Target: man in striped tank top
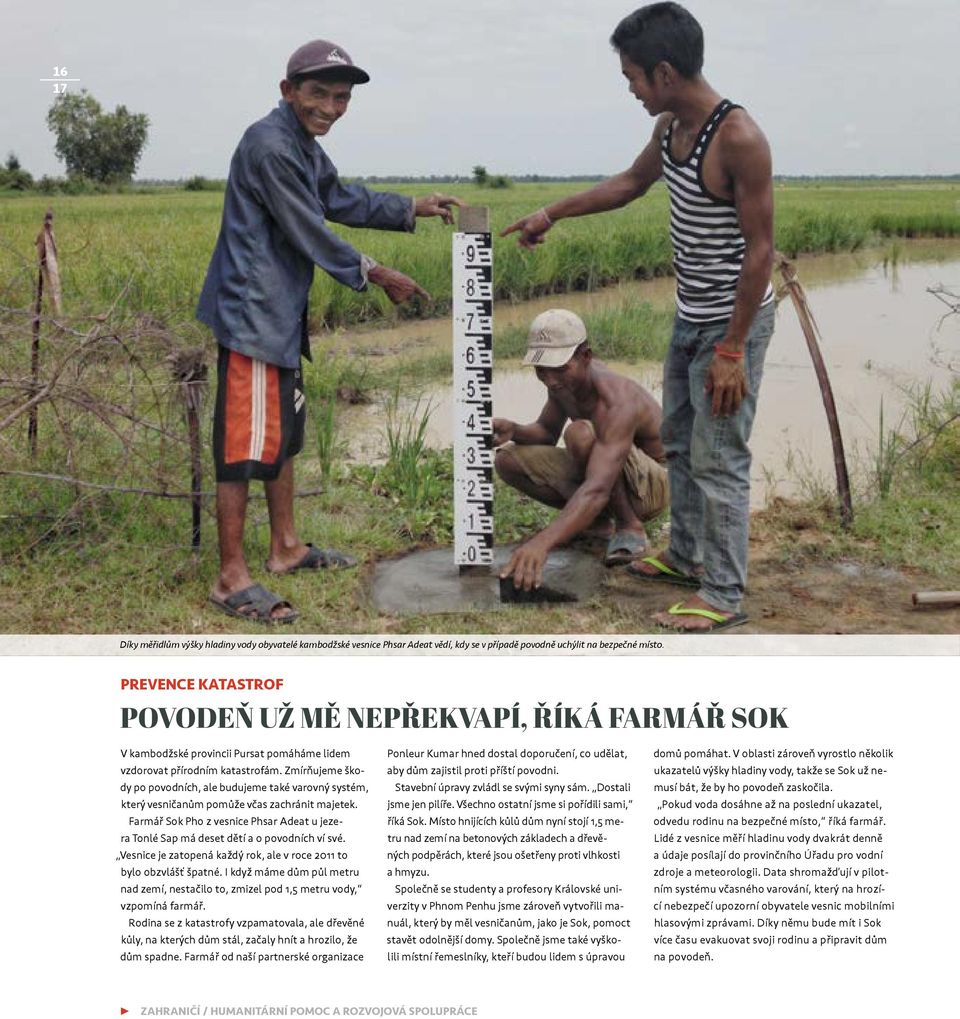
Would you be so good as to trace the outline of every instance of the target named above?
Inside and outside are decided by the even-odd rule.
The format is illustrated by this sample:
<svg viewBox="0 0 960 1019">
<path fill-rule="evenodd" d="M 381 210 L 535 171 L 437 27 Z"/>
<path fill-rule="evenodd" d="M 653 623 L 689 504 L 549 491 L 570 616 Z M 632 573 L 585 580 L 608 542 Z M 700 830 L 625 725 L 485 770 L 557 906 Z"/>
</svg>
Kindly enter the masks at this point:
<svg viewBox="0 0 960 1019">
<path fill-rule="evenodd" d="M 662 176 L 670 194 L 670 228 L 677 282 L 677 309 L 673 334 L 664 369 L 662 440 L 666 451 L 671 497 L 670 545 L 661 555 L 644 558 L 626 567 L 636 579 L 670 583 L 697 590 L 695 595 L 652 617 L 658 625 L 692 633 L 733 627 L 747 620 L 740 607 L 746 583 L 751 453 L 748 447 L 766 350 L 773 330 L 774 308 L 771 278 L 773 255 L 773 203 L 771 158 L 765 135 L 742 108 L 722 98 L 702 76 L 703 36 L 699 23 L 681 5 L 667 2 L 642 7 L 621 21 L 611 38 L 631 93 L 656 120 L 652 138 L 629 169 L 586 191 L 561 200 L 510 225 L 502 235 L 518 232 L 520 246 L 532 250 L 559 219 L 617 209 L 643 195 Z"/>
</svg>

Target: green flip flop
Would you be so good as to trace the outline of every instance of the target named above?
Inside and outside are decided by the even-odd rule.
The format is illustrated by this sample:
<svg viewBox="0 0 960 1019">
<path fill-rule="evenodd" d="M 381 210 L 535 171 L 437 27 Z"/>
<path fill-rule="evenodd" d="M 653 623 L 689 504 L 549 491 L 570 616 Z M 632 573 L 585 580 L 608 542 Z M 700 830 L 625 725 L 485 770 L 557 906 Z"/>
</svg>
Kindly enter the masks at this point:
<svg viewBox="0 0 960 1019">
<path fill-rule="evenodd" d="M 678 627 L 673 627 L 658 622 L 657 625 L 664 629 L 674 630 L 678 632 L 694 634 L 711 633 L 742 625 L 748 621 L 747 615 L 743 613 L 738 613 L 728 616 L 710 609 L 694 607 L 685 607 L 679 601 L 667 610 L 668 614 L 672 616 L 698 616 L 709 620 L 715 624 L 707 629 L 688 630 Z"/>
<path fill-rule="evenodd" d="M 639 569 L 636 563 L 629 564 L 626 568 L 626 573 L 636 579 L 651 582 L 663 582 L 685 587 L 700 588 L 701 582 L 699 577 L 680 572 L 653 556 L 641 558 L 640 563 L 646 564 L 655 568 L 658 572 L 653 575 Z"/>
</svg>

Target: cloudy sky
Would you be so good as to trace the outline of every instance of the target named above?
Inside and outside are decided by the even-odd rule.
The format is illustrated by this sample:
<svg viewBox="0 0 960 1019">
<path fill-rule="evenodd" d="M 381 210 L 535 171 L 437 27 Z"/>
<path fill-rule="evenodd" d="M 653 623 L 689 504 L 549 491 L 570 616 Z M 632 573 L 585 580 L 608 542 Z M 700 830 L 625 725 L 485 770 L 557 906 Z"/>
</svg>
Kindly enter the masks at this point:
<svg viewBox="0 0 960 1019">
<path fill-rule="evenodd" d="M 612 173 L 628 165 L 649 136 L 652 123 L 627 90 L 607 39 L 618 20 L 633 8 L 619 0 L 477 0 L 377 0 L 332 4 L 308 0 L 173 0 L 145 3 L 134 0 L 0 0 L 0 159 L 12 149 L 33 174 L 62 173 L 44 117 L 52 101 L 52 84 L 40 82 L 62 66 L 110 110 L 120 103 L 150 116 L 149 141 L 137 174 L 142 177 L 225 176 L 231 153 L 244 128 L 273 107 L 287 57 L 299 44 L 317 36 L 337 40 L 372 77 L 370 85 L 358 87 L 348 113 L 324 144 L 345 175 L 467 173 L 478 162 L 495 172 L 559 174 Z M 946 174 L 960 172 L 960 103 L 957 99 L 957 0 L 690 0 L 706 36 L 705 76 L 718 91 L 749 108 L 772 143 L 776 172 L 786 174 Z"/>
</svg>

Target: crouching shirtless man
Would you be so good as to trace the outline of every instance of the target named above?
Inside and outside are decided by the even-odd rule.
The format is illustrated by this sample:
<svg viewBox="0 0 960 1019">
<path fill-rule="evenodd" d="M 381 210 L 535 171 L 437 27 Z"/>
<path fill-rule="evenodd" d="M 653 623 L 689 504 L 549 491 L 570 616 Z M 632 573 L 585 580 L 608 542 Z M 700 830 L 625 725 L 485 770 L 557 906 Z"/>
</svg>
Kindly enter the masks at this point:
<svg viewBox="0 0 960 1019">
<path fill-rule="evenodd" d="M 508 484 L 536 500 L 562 510 L 548 526 L 517 548 L 500 577 L 512 577 L 516 588 L 528 591 L 540 585 L 548 552 L 580 535 L 609 538 L 604 561 L 608 566 L 632 562 L 647 550 L 644 523 L 665 509 L 670 498 L 660 434 L 661 408 L 652 395 L 637 383 L 612 371 L 593 355 L 582 320 L 571 311 L 555 309 L 540 314 L 531 325 L 524 365 L 533 366 L 549 395 L 536 423 L 522 425 L 499 417 L 493 420 L 497 473 Z M 562 434 L 565 446 L 557 445 Z"/>
</svg>

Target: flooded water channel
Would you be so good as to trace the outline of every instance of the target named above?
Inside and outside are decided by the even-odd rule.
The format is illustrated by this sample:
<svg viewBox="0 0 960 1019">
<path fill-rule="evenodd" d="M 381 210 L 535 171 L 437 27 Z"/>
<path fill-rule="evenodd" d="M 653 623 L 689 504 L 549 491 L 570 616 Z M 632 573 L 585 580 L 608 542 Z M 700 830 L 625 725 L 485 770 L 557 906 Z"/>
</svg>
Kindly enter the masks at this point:
<svg viewBox="0 0 960 1019">
<path fill-rule="evenodd" d="M 821 334 L 821 347 L 834 391 L 851 474 L 867 471 L 878 442 L 881 400 L 886 428 L 895 427 L 906 409 L 909 387 L 930 383 L 936 391 L 950 384 L 949 364 L 960 365 L 960 316 L 942 320 L 946 307 L 927 291 L 940 284 L 960 294 L 960 245 L 956 241 L 898 242 L 896 261 L 889 258 L 890 248 L 799 259 L 796 266 Z M 753 437 L 753 503 L 759 507 L 773 493 L 789 496 L 803 491 L 808 481 L 820 479 L 833 488 L 833 465 L 830 440 L 818 384 L 792 302 L 787 298 L 779 304 L 775 333 L 769 349 Z M 596 309 L 634 299 L 667 308 L 674 302 L 672 278 L 624 284 L 591 294 L 556 295 L 516 305 L 496 304 L 494 311 L 495 328 L 526 323 L 546 307 L 566 307 L 584 316 Z M 332 345 L 353 355 L 364 353 L 386 358 L 450 348 L 451 320 L 440 320 L 406 323 L 395 329 L 339 333 Z M 500 361 L 494 366 L 494 414 L 526 423 L 536 418 L 546 395 L 531 369 L 522 369 L 517 361 Z M 375 404 L 351 408 L 341 414 L 340 429 L 351 459 L 375 462 L 384 456 L 383 408 Z M 438 449 L 452 444 L 452 396 L 450 383 L 427 384 L 420 395 L 420 408 L 432 406 L 427 442 Z M 611 367 L 634 378 L 660 397 L 662 368 L 659 363 L 627 364 L 611 361 Z M 409 411 L 416 407 L 416 395 L 406 401 Z M 601 337 L 593 344 L 602 358 Z"/>
</svg>

